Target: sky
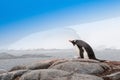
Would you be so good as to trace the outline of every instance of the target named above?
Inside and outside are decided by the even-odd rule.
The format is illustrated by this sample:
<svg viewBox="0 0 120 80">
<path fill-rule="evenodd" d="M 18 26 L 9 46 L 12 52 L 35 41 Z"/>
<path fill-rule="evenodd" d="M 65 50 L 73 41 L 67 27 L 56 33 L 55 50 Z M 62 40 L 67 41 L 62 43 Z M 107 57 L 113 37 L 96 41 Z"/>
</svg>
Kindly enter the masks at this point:
<svg viewBox="0 0 120 80">
<path fill-rule="evenodd" d="M 22 50 L 31 49 L 72 49 L 76 48 L 68 41 L 70 40 L 77 39 L 81 39 L 85 41 L 92 46 L 92 48 L 97 50 L 106 49 L 120 49 L 120 36 L 119 38 L 120 32 L 120 17 L 116 17 L 118 18 L 107 19 L 99 21 L 94 22 L 86 23 L 75 25 L 60 28 L 56 28 L 47 30 L 34 33 L 17 41 L 11 45 L 10 45 L 8 49 L 13 49 L 17 50 L 22 49 Z M 89 29 L 88 27 L 89 25 Z"/>
<path fill-rule="evenodd" d="M 118 0 L 1 0 L 0 3 L 0 48 L 7 48 L 7 47 L 12 45 L 29 36 L 38 32 L 43 32 L 51 30 L 57 28 L 62 28 L 81 24 L 85 24 L 93 22 L 111 19 L 120 17 L 120 1 Z M 97 29 L 97 26 L 93 26 L 92 29 Z M 87 26 L 87 29 L 91 29 L 91 28 L 90 26 Z M 80 26 L 80 28 L 83 28 L 85 26 Z M 105 29 L 103 27 L 101 31 Z M 70 34 L 69 32 L 68 30 L 68 34 Z M 84 31 L 86 34 L 85 30 Z M 98 35 L 101 36 L 103 35 Z"/>
</svg>

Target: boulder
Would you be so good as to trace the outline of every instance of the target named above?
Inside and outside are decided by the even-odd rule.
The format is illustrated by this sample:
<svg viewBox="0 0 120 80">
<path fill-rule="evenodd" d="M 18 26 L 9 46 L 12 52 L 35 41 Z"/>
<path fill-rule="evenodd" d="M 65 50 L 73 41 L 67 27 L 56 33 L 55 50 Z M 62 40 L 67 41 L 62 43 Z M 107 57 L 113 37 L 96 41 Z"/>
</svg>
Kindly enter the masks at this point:
<svg viewBox="0 0 120 80">
<path fill-rule="evenodd" d="M 40 70 L 35 70 L 28 72 L 21 76 L 20 80 L 104 80 L 101 78 L 96 76 L 90 75 L 86 75 L 88 74 L 84 75 L 82 74 L 70 73 L 65 71 L 53 69 L 44 69 Z"/>
<path fill-rule="evenodd" d="M 105 63 L 99 63 L 101 62 L 97 63 L 85 62 L 71 61 L 66 62 L 62 63 L 49 67 L 49 69 L 56 69 L 65 71 L 70 72 L 78 73 L 82 74 L 80 73 L 85 74 L 96 74 L 94 75 L 100 74 L 104 72 L 111 67 L 108 67 L 110 66 Z"/>
<path fill-rule="evenodd" d="M 113 73 L 104 77 L 104 79 L 115 80 L 120 80 L 120 72 L 116 72 L 114 73 Z"/>
<path fill-rule="evenodd" d="M 50 67 L 57 65 L 62 63 L 70 61 L 68 62 L 83 62 L 96 63 L 101 63 L 99 61 L 90 59 L 76 59 L 72 58 L 74 59 L 64 59 L 56 60 Z"/>
<path fill-rule="evenodd" d="M 46 69 L 51 66 L 54 62 L 58 61 L 60 59 L 55 59 L 51 60 L 47 60 L 34 63 L 26 66 L 26 69 L 31 70 L 42 69 Z"/>
<path fill-rule="evenodd" d="M 26 72 L 28 71 L 26 70 L 19 70 L 17 71 L 9 72 L 1 74 L 0 75 L 0 80 L 14 80 L 18 77 L 19 77 L 25 73 Z"/>
<path fill-rule="evenodd" d="M 0 74 L 6 73 L 7 71 L 8 70 L 0 69 Z"/>
<path fill-rule="evenodd" d="M 19 66 L 15 66 L 10 69 L 9 72 L 18 70 L 22 70 L 26 69 L 26 66 L 21 66 L 23 65 Z"/>
</svg>

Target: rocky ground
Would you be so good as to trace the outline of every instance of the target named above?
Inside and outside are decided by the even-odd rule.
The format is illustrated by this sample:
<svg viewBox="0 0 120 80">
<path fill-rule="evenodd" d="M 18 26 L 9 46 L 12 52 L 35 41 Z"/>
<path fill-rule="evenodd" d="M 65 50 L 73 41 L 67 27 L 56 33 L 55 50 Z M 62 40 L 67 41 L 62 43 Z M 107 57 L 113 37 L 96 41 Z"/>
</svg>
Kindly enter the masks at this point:
<svg viewBox="0 0 120 80">
<path fill-rule="evenodd" d="M 53 60 L 48 60 L 37 62 L 31 64 L 26 66 L 22 65 L 20 66 L 16 66 L 11 69 L 8 71 L 4 70 L 0 70 L 0 80 L 120 80 L 120 61 L 109 61 L 101 62 L 93 60 L 79 59 L 51 59 Z"/>
</svg>

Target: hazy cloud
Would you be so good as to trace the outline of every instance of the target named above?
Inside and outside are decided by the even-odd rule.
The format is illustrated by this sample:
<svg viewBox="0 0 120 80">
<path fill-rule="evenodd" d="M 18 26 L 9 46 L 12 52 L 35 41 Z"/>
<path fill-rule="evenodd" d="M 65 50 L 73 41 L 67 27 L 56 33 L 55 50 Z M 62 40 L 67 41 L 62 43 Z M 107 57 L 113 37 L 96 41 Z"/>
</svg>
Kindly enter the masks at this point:
<svg viewBox="0 0 120 80">
<path fill-rule="evenodd" d="M 75 30 L 79 35 L 79 37 L 80 35 L 82 39 L 90 43 L 95 48 L 102 46 L 103 48 L 103 46 L 107 48 L 120 48 L 120 36 L 119 38 L 120 32 L 120 17 L 116 18 L 110 19 L 99 21 L 94 22 L 90 23 L 88 23 L 72 26 L 70 27 Z"/>
<path fill-rule="evenodd" d="M 73 39 L 79 39 L 79 35 L 75 32 L 76 31 L 70 28 L 57 28 L 55 29 L 54 29 L 42 32 L 35 33 L 18 41 L 10 46 L 9 47 L 8 49 L 36 49 L 40 48 L 49 49 L 63 49 L 70 48 L 72 47 L 68 40 Z"/>
<path fill-rule="evenodd" d="M 116 18 L 110 19 L 100 21 L 96 21 L 96 22 L 82 24 L 70 26 L 65 28 L 58 28 L 41 32 L 35 33 L 24 38 L 16 42 L 10 46 L 9 45 L 9 49 L 33 49 L 40 48 L 51 49 L 55 48 L 60 49 L 72 48 L 72 46 L 68 41 L 68 40 L 73 39 L 80 39 L 84 40 L 89 43 L 92 47 L 97 49 L 104 48 L 119 48 L 120 50 L 120 36 L 119 38 L 120 32 L 120 17 Z"/>
</svg>

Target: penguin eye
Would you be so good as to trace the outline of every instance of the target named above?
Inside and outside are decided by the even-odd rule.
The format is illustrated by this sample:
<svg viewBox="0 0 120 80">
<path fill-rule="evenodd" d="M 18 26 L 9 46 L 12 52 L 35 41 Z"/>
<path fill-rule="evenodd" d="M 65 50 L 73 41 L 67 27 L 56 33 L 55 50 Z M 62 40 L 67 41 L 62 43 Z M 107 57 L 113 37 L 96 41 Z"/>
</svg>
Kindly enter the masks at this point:
<svg viewBox="0 0 120 80">
<path fill-rule="evenodd" d="M 75 41 L 72 42 L 75 47 L 76 42 L 75 44 Z"/>
</svg>

